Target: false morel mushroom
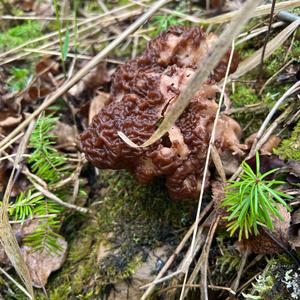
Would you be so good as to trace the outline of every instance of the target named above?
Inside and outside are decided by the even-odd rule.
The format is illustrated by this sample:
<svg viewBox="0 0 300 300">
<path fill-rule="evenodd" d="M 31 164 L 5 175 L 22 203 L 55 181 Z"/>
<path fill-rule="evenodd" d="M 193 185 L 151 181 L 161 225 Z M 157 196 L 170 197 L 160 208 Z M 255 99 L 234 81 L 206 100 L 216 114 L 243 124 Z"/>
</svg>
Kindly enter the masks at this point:
<svg viewBox="0 0 300 300">
<path fill-rule="evenodd" d="M 201 85 L 188 106 L 172 128 L 157 143 L 145 148 L 131 148 L 117 135 L 120 130 L 135 143 L 141 144 L 152 135 L 195 71 L 202 63 L 217 37 L 213 34 L 207 34 L 199 27 L 172 26 L 167 30 L 149 42 L 146 49 L 142 55 L 118 67 L 112 78 L 110 100 L 93 119 L 91 126 L 80 135 L 80 142 L 87 159 L 98 168 L 107 169 L 126 169 L 133 173 L 140 182 L 147 183 L 157 176 L 164 176 L 166 180 L 166 186 L 171 197 L 176 199 L 193 198 L 198 195 L 209 141 L 215 116 L 218 106 L 215 100 L 219 89 L 215 84 L 225 76 L 230 54 L 229 50 L 203 85 Z M 222 159 L 230 160 L 241 154 L 243 146 L 239 142 L 241 131 L 239 124 L 225 114 L 221 114 L 217 126 L 215 145 Z M 234 72 L 237 67 L 238 61 L 237 55 L 234 54 L 230 72 Z"/>
</svg>

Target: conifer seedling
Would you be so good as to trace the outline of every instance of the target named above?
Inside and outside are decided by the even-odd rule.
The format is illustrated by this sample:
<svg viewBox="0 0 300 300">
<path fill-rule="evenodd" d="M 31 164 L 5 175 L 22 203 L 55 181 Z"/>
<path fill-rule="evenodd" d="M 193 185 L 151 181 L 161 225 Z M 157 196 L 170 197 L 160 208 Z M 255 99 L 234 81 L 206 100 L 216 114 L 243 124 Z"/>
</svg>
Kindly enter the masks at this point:
<svg viewBox="0 0 300 300">
<path fill-rule="evenodd" d="M 285 208 L 290 209 L 285 200 L 291 199 L 292 197 L 276 189 L 275 187 L 285 182 L 276 179 L 270 180 L 266 180 L 267 176 L 277 171 L 279 169 L 274 169 L 262 174 L 260 171 L 260 158 L 258 153 L 256 153 L 256 172 L 253 171 L 249 165 L 245 162 L 242 163 L 243 172 L 238 181 L 228 181 L 229 185 L 225 187 L 225 198 L 220 207 L 226 207 L 227 211 L 230 214 L 224 218 L 228 221 L 228 230 L 232 236 L 237 231 L 239 231 L 239 241 L 244 237 L 248 239 L 250 234 L 259 235 L 259 226 L 263 226 L 273 230 L 273 225 L 271 217 L 272 215 L 282 220 L 284 220 L 278 209 L 278 203 L 282 204 Z"/>
</svg>

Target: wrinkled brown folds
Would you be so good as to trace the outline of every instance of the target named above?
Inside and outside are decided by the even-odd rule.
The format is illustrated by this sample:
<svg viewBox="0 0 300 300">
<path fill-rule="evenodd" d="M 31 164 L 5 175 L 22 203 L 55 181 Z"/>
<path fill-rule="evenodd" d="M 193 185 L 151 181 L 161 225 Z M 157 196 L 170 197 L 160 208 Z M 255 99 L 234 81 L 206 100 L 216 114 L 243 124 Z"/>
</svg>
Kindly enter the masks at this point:
<svg viewBox="0 0 300 300">
<path fill-rule="evenodd" d="M 196 197 L 199 192 L 199 187 L 212 128 L 218 105 L 215 100 L 218 89 L 214 84 L 224 78 L 229 58 L 229 51 L 224 57 L 206 82 L 199 89 L 184 112 L 165 136 L 153 145 L 142 149 L 133 149 L 126 145 L 119 137 L 117 132 L 121 131 L 137 144 L 141 144 L 149 138 L 159 125 L 166 112 L 176 100 L 180 92 L 185 86 L 212 46 L 216 36 L 211 34 L 205 35 L 201 27 L 191 27 L 173 26 L 149 42 L 146 49 L 142 55 L 118 67 L 112 79 L 110 101 L 94 118 L 89 128 L 80 135 L 81 146 L 88 160 L 99 168 L 120 169 L 127 169 L 134 173 L 138 180 L 145 183 L 150 181 L 157 176 L 164 176 L 166 180 L 166 186 L 172 198 L 178 199 Z M 216 146 L 220 154 L 240 154 L 242 147 L 239 143 L 241 130 L 236 121 L 222 114 L 217 127 L 216 140 Z M 235 54 L 230 72 L 237 68 L 237 58 Z"/>
</svg>

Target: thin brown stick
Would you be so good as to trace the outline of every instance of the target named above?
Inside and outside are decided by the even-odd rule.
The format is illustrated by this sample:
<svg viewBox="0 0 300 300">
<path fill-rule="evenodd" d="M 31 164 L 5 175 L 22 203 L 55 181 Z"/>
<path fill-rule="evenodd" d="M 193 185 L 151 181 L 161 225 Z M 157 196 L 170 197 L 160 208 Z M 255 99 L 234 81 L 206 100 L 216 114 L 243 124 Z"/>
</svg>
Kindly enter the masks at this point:
<svg viewBox="0 0 300 300">
<path fill-rule="evenodd" d="M 72 210 L 76 210 L 77 211 L 85 214 L 87 213 L 91 213 L 91 211 L 89 209 L 78 206 L 77 205 L 66 202 L 65 202 L 58 197 L 47 189 L 43 187 L 34 181 L 32 180 L 30 180 L 34 187 L 45 196 L 52 200 L 60 205 Z"/>
<path fill-rule="evenodd" d="M 203 263 L 201 269 L 201 299 L 204 300 L 208 300 L 207 279 L 208 260 L 210 247 L 216 230 L 220 219 L 220 215 L 218 215 L 213 221 L 208 234 L 207 241 L 205 245 L 202 253 L 201 256 L 203 256 Z"/>
<path fill-rule="evenodd" d="M 221 290 L 227 291 L 234 295 L 236 294 L 231 288 L 227 287 L 211 285 L 208 285 L 208 286 L 210 289 Z M 157 292 L 158 295 L 162 294 L 172 289 L 182 288 L 182 285 L 174 285 L 167 287 Z M 186 286 L 189 288 L 201 288 L 201 285 L 199 284 L 187 284 Z"/>
<path fill-rule="evenodd" d="M 260 75 L 262 76 L 263 71 L 263 67 L 264 59 L 266 48 L 269 38 L 271 30 L 271 28 L 273 20 L 274 12 L 275 8 L 276 0 L 272 0 L 272 2 L 270 16 L 268 27 L 268 29 L 264 42 L 262 50 L 262 52 L 260 64 Z"/>
<path fill-rule="evenodd" d="M 12 171 L 9 178 L 2 201 L 2 205 L 0 211 L 0 237 L 1 243 L 4 249 L 6 254 L 26 288 L 30 297 L 30 299 L 34 299 L 34 295 L 31 277 L 27 265 L 26 265 L 14 233 L 9 222 L 8 207 L 9 209 L 9 200 L 15 177 L 18 171 L 18 167 L 23 155 L 30 137 L 31 132 L 34 128 L 34 122 L 31 122 L 26 132 L 23 137 L 21 142 L 18 148 L 15 158 Z"/>
<path fill-rule="evenodd" d="M 246 250 L 243 254 L 241 262 L 236 278 L 231 286 L 232 290 L 236 291 L 238 289 L 242 274 L 245 267 L 246 263 L 249 253 L 248 248 L 246 248 Z"/>
</svg>

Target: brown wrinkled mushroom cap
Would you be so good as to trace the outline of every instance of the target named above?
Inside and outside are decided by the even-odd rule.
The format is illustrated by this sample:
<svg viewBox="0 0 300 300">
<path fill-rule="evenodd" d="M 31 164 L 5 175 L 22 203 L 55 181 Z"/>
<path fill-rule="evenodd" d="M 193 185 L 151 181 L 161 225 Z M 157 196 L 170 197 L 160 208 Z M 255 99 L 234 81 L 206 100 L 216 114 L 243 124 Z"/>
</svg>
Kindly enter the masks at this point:
<svg viewBox="0 0 300 300">
<path fill-rule="evenodd" d="M 166 180 L 166 185 L 171 197 L 177 199 L 197 197 L 199 190 L 199 184 L 202 176 L 207 149 L 215 116 L 218 106 L 215 100 L 218 89 L 214 84 L 225 76 L 230 52 L 227 52 L 206 83 L 201 86 L 183 113 L 166 135 L 153 145 L 142 149 L 134 149 L 125 144 L 119 137 L 117 132 L 121 131 L 137 144 L 141 144 L 151 136 L 159 125 L 166 112 L 177 99 L 179 94 L 209 51 L 216 36 L 211 34 L 206 36 L 200 27 L 171 26 L 168 30 L 149 42 L 146 49 L 142 55 L 118 67 L 112 79 L 112 84 L 110 101 L 94 118 L 89 128 L 80 135 L 81 146 L 88 160 L 98 168 L 119 169 L 126 169 L 131 171 L 140 182 L 148 182 L 157 176 L 164 176 Z M 241 131 L 240 127 L 233 119 L 221 114 L 217 127 L 215 144 L 221 155 L 241 153 L 241 146 L 239 142 Z M 237 57 L 235 54 L 231 68 L 232 73 L 237 67 Z"/>
</svg>

